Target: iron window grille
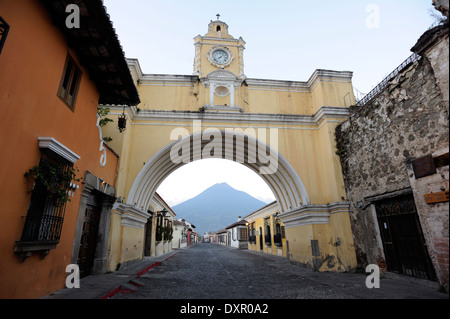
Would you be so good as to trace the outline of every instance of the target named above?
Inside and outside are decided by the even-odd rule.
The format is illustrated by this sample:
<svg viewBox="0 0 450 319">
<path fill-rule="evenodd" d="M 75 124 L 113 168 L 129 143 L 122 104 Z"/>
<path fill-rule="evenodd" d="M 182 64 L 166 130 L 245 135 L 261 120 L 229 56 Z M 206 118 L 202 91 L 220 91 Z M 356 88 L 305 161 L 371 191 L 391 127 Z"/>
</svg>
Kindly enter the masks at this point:
<svg viewBox="0 0 450 319">
<path fill-rule="evenodd" d="M 248 235 L 247 230 L 246 228 L 239 228 L 238 231 L 239 231 L 238 236 L 238 240 L 245 241 L 249 240 L 248 239 Z"/>
<path fill-rule="evenodd" d="M 263 237 L 265 237 L 265 241 L 266 245 L 271 246 L 272 242 L 271 243 L 271 238 L 270 234 L 268 234 Z"/>
<path fill-rule="evenodd" d="M 276 234 L 274 234 L 274 244 L 277 246 L 281 246 L 282 244 L 282 240 L 281 225 L 278 223 L 277 223 L 275 228 L 276 230 Z"/>
<path fill-rule="evenodd" d="M 36 180 L 32 191 L 30 203 L 26 217 L 24 226 L 20 242 L 54 243 L 55 244 L 59 242 L 63 223 L 66 205 L 52 198 L 50 192 L 42 182 Z M 40 161 L 50 161 L 55 167 L 58 166 L 61 170 L 66 170 L 72 167 L 72 164 L 65 160 L 47 155 L 43 155 Z"/>
<path fill-rule="evenodd" d="M 10 27 L 2 17 L 0 15 L 0 55 L 1 53 L 9 31 Z"/>
</svg>

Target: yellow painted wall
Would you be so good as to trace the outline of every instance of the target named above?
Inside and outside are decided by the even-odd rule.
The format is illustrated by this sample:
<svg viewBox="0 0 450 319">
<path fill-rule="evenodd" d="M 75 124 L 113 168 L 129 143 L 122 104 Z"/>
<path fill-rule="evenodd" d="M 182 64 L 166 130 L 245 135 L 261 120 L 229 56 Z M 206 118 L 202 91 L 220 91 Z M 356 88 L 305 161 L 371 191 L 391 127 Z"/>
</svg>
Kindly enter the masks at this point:
<svg viewBox="0 0 450 319">
<path fill-rule="evenodd" d="M 122 238 L 121 257 L 120 261 L 123 263 L 142 259 L 143 253 L 143 248 L 144 228 L 138 228 L 123 226 L 122 229 Z"/>
<path fill-rule="evenodd" d="M 111 214 L 111 219 L 110 234 L 108 250 L 107 271 L 116 271 L 117 267 L 121 260 L 121 250 L 122 234 L 121 219 L 120 215 L 113 211 Z"/>
</svg>

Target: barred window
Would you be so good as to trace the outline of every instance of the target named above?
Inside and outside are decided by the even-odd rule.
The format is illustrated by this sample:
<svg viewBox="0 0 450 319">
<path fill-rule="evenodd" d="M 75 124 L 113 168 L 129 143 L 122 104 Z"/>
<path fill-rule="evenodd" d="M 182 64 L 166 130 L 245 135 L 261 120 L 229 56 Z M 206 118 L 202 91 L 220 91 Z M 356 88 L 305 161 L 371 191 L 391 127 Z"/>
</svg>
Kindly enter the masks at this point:
<svg viewBox="0 0 450 319">
<path fill-rule="evenodd" d="M 55 249 L 60 240 L 64 217 L 66 202 L 70 201 L 70 197 L 75 184 L 80 179 L 76 178 L 76 170 L 73 165 L 80 157 L 55 139 L 51 137 L 38 137 L 40 151 L 42 152 L 39 164 L 28 171 L 25 176 L 32 178 L 33 182 L 30 203 L 24 221 L 23 231 L 20 240 L 16 241 L 14 251 L 23 261 L 30 256 L 32 252 L 40 252 L 42 258 L 46 256 L 51 249 Z"/>
<path fill-rule="evenodd" d="M 20 241 L 23 242 L 38 242 L 45 243 L 47 242 L 58 243 L 61 235 L 61 231 L 64 219 L 65 205 L 61 200 L 56 197 L 53 190 L 49 189 L 42 181 L 36 180 L 34 185 L 22 235 Z M 65 171 L 74 165 L 65 160 L 54 157 L 44 153 L 38 165 L 46 170 Z M 54 180 L 53 182 L 64 184 L 63 180 Z"/>
<path fill-rule="evenodd" d="M 239 228 L 239 237 L 238 239 L 243 241 L 247 241 L 248 239 L 248 233 L 247 228 Z"/>
<path fill-rule="evenodd" d="M 7 35 L 10 27 L 9 26 L 4 19 L 0 16 L 0 54 L 1 54 L 4 44 L 6 40 Z"/>
</svg>

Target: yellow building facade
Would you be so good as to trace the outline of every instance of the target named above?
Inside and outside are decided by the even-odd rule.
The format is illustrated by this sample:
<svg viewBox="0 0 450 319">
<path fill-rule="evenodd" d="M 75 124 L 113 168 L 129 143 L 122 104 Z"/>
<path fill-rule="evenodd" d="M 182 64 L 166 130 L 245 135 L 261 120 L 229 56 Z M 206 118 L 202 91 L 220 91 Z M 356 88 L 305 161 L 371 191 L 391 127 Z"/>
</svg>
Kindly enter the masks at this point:
<svg viewBox="0 0 450 319">
<path fill-rule="evenodd" d="M 285 225 L 286 239 L 289 243 L 289 257 L 291 261 L 323 270 L 343 271 L 357 267 L 345 192 L 339 159 L 335 152 L 334 128 L 348 118 L 348 106 L 354 104 L 352 73 L 347 71 L 316 70 L 307 81 L 286 81 L 248 78 L 244 71 L 245 42 L 241 37 L 237 39 L 230 35 L 228 25 L 221 20 L 209 22 L 207 34 L 194 37 L 194 69 L 192 75 L 158 75 L 144 73 L 137 59 L 127 60 L 142 102 L 136 107 L 125 109 L 120 106 L 109 105 L 112 118 L 126 117 L 127 129 L 120 135 L 113 123 L 103 127 L 103 135 L 112 137 L 111 147 L 120 156 L 118 175 L 115 186 L 118 197 L 122 198 L 121 210 L 132 210 L 131 214 L 145 220 L 159 185 L 175 170 L 190 162 L 207 158 L 224 158 L 240 163 L 258 173 L 274 193 L 279 213 L 276 217 Z M 138 231 L 132 236 L 122 237 L 122 249 L 132 249 L 143 233 Z M 111 243 L 120 235 L 117 230 L 111 230 Z"/>
<path fill-rule="evenodd" d="M 251 250 L 279 256 L 287 257 L 287 242 L 285 232 L 285 226 L 279 217 L 279 209 L 277 202 L 273 202 L 250 214 L 244 218 L 247 222 L 249 237 L 248 249 Z"/>
</svg>

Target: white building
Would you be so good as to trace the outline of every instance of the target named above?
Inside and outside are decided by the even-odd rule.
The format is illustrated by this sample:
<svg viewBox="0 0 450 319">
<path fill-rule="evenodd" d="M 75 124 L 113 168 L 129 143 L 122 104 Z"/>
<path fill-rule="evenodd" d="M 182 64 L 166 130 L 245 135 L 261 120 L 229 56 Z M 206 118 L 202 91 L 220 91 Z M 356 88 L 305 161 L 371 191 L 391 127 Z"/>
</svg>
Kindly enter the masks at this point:
<svg viewBox="0 0 450 319">
<path fill-rule="evenodd" d="M 226 227 L 227 232 L 228 231 L 229 235 L 228 246 L 243 249 L 247 249 L 248 247 L 248 236 L 247 223 L 246 221 L 241 219 L 241 216 L 239 216 L 238 221 Z"/>
<path fill-rule="evenodd" d="M 173 231 L 172 248 L 182 248 L 187 246 L 187 233 L 188 227 L 184 220 L 180 218 L 180 219 L 174 221 L 173 226 Z"/>
</svg>

